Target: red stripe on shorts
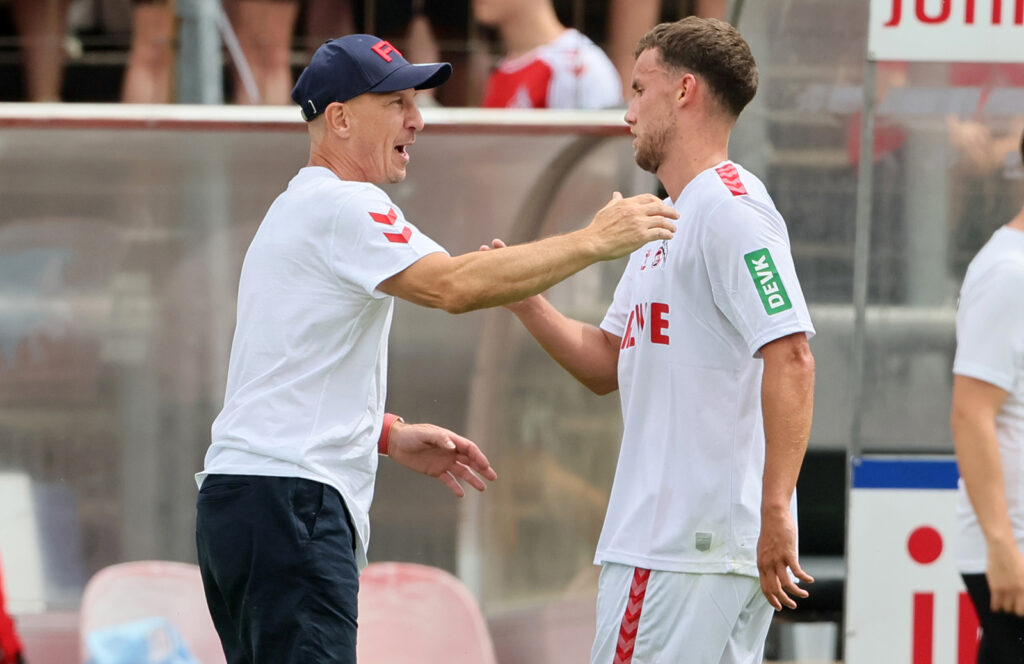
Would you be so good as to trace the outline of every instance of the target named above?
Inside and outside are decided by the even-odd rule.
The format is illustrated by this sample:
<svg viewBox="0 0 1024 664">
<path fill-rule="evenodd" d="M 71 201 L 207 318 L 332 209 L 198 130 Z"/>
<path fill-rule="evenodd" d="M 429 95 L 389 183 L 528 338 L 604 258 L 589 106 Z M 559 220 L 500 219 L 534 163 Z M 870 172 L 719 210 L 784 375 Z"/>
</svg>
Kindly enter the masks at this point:
<svg viewBox="0 0 1024 664">
<path fill-rule="evenodd" d="M 634 574 L 625 611 L 621 625 L 613 664 L 631 664 L 645 595 L 651 570 L 635 568 Z"/>
<path fill-rule="evenodd" d="M 741 180 L 738 172 L 734 165 L 727 163 L 715 169 L 720 178 L 730 192 L 734 196 L 745 195 L 748 193 Z"/>
</svg>

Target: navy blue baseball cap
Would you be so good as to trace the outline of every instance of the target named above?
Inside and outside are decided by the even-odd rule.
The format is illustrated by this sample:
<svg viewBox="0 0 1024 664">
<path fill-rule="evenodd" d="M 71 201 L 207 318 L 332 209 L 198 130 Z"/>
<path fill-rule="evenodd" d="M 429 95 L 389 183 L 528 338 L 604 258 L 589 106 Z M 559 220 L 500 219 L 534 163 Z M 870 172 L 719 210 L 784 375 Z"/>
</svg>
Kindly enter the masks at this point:
<svg viewBox="0 0 1024 664">
<path fill-rule="evenodd" d="M 308 65 L 299 77 L 292 91 L 292 99 L 301 106 L 303 118 L 307 121 L 314 120 L 331 102 L 343 102 L 368 92 L 384 93 L 410 89 L 429 89 L 443 84 L 451 76 L 452 66 L 448 63 L 411 64 L 388 42 L 372 35 L 354 34 L 327 41 L 317 49 Z"/>
</svg>

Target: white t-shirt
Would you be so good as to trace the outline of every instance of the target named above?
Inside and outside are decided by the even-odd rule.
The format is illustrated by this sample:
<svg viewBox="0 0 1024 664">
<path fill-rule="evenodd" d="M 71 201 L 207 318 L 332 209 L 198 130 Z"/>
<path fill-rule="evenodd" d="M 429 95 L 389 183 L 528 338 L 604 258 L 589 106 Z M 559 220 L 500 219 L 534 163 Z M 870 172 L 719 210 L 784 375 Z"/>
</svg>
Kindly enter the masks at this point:
<svg viewBox="0 0 1024 664">
<path fill-rule="evenodd" d="M 673 204 L 680 214 L 674 238 L 648 244 L 632 254 L 601 328 L 622 338 L 618 364 L 618 380 L 625 431 L 609 505 L 595 560 L 676 572 L 757 574 L 756 558 L 765 452 L 760 388 L 763 364 L 758 351 L 764 344 L 792 333 L 814 333 L 791 257 L 787 228 L 760 180 L 741 167 L 728 160 L 697 175 Z"/>
<path fill-rule="evenodd" d="M 357 560 L 361 568 L 366 564 L 370 509 L 377 466 L 377 443 L 384 413 L 388 337 L 394 300 L 376 287 L 427 254 L 445 251 L 411 224 L 383 191 L 369 183 L 343 181 L 323 167 L 304 167 L 267 211 L 244 259 L 239 286 L 236 327 L 230 357 L 224 407 L 212 425 L 212 443 L 197 481 L 215 473 L 308 478 L 338 489 L 353 519 L 357 536 Z"/>
<path fill-rule="evenodd" d="M 961 289 L 956 322 L 957 347 L 953 368 L 953 373 L 987 382 L 1008 392 L 1008 396 L 996 418 L 996 423 L 1007 503 L 1018 547 L 1024 551 L 1024 232 L 1004 227 L 996 232 L 970 263 Z M 959 533 L 957 552 L 958 569 L 963 573 L 983 573 L 986 567 L 987 545 L 961 479 L 959 484 L 957 514 Z"/>
<path fill-rule="evenodd" d="M 500 108 L 601 109 L 616 106 L 622 103 L 621 84 L 617 70 L 603 51 L 586 36 L 574 29 L 566 29 L 557 39 L 516 58 L 502 60 L 487 81 L 482 107 Z"/>
</svg>

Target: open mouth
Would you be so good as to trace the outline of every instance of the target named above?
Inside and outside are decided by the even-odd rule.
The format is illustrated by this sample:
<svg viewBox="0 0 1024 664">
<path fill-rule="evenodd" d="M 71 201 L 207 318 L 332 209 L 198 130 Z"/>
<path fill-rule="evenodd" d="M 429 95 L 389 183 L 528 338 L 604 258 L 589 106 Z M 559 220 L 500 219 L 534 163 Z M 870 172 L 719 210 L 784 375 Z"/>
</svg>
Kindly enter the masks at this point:
<svg viewBox="0 0 1024 664">
<path fill-rule="evenodd" d="M 402 144 L 395 146 L 394 150 L 395 150 L 403 161 L 408 162 L 410 158 L 410 156 L 407 150 L 407 145 Z"/>
</svg>

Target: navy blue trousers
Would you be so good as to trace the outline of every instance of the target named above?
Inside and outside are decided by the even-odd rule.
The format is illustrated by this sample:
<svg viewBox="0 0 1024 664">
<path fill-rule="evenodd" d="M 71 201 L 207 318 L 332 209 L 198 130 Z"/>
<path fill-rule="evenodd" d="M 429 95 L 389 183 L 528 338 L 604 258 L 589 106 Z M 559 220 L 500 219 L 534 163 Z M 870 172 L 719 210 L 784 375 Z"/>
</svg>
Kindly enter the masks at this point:
<svg viewBox="0 0 1024 664">
<path fill-rule="evenodd" d="M 982 630 L 982 636 L 977 655 L 977 664 L 1024 664 L 1024 619 L 1014 614 L 1002 612 L 992 612 L 991 607 L 991 595 L 986 576 L 982 574 L 963 574 L 962 576 L 973 604 L 977 612 Z"/>
<path fill-rule="evenodd" d="M 234 475 L 210 475 L 205 479 L 197 499 L 196 546 L 208 605 L 223 646 L 228 664 L 356 664 L 358 569 L 355 559 L 355 536 L 345 504 L 336 490 L 321 483 L 299 478 Z"/>
</svg>

